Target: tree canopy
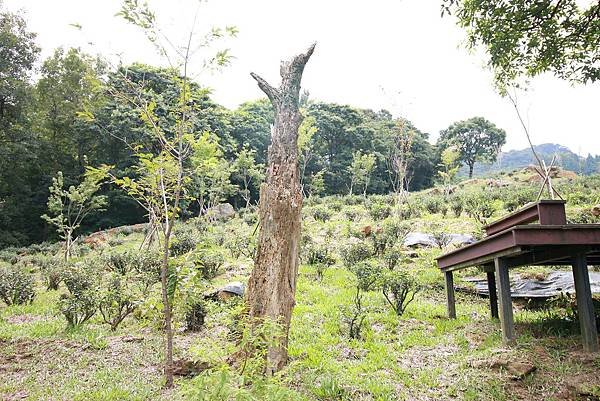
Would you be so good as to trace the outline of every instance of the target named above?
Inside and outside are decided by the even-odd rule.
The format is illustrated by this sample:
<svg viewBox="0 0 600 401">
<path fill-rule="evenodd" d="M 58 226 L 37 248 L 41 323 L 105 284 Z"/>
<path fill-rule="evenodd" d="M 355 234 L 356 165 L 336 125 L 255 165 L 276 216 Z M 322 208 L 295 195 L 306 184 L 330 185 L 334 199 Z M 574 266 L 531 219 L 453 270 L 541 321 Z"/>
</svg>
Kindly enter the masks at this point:
<svg viewBox="0 0 600 401">
<path fill-rule="evenodd" d="M 473 117 L 473 118 L 455 123 L 442 132 L 439 141 L 441 148 L 444 149 L 452 145 L 457 147 L 459 154 L 459 160 L 464 163 L 469 167 L 469 178 L 473 177 L 473 169 L 476 162 L 481 161 L 495 161 L 498 153 L 506 141 L 506 132 L 482 117 Z"/>
<path fill-rule="evenodd" d="M 444 0 L 443 12 L 453 13 L 458 19 L 458 24 L 467 30 L 468 42 L 471 47 L 484 46 L 489 56 L 489 64 L 495 73 L 498 83 L 504 85 L 512 82 L 519 77 L 532 77 L 544 72 L 549 72 L 561 78 L 580 83 L 594 82 L 600 79 L 600 2 L 594 1 L 583 7 L 577 0 L 542 0 L 538 1 L 524 0 Z"/>
</svg>

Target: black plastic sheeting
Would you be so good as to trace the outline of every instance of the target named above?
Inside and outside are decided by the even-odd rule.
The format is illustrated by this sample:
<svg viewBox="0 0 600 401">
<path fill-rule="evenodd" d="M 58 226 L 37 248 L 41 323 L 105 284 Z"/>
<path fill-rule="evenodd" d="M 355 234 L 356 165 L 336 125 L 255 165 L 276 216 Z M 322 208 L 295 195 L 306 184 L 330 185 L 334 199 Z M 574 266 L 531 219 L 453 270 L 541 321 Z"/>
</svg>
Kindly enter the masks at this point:
<svg viewBox="0 0 600 401">
<path fill-rule="evenodd" d="M 511 276 L 511 298 L 550 298 L 564 293 L 575 294 L 573 275 L 571 271 L 555 271 L 548 274 L 542 281 L 534 278 L 523 278 L 518 275 Z M 486 278 L 470 277 L 463 280 L 474 285 L 463 289 L 467 291 L 474 292 L 480 295 L 488 297 L 489 295 Z M 589 272 L 591 291 L 593 293 L 600 293 L 600 272 Z"/>
</svg>

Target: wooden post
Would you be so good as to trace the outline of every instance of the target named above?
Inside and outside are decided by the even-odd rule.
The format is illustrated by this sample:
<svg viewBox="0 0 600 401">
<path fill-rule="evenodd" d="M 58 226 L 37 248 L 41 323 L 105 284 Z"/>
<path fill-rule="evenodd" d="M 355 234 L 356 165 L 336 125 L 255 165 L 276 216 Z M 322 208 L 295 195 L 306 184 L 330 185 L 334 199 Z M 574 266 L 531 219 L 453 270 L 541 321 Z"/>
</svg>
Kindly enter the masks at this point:
<svg viewBox="0 0 600 401">
<path fill-rule="evenodd" d="M 585 351 L 590 353 L 599 351 L 598 339 L 595 316 L 592 298 L 586 257 L 584 253 L 579 253 L 573 257 L 572 264 L 578 312 L 583 345 Z"/>
<path fill-rule="evenodd" d="M 453 280 L 453 275 L 452 271 L 446 271 L 445 274 L 445 283 L 447 299 L 447 305 L 448 317 L 453 319 L 456 318 L 455 300 L 455 296 Z"/>
<path fill-rule="evenodd" d="M 514 344 L 516 338 L 514 328 L 514 323 L 510 285 L 509 272 L 505 260 L 501 258 L 495 258 L 495 272 L 497 284 L 499 307 L 499 314 L 502 332 L 502 339 L 504 344 L 509 345 Z"/>
<path fill-rule="evenodd" d="M 495 275 L 493 271 L 487 271 L 487 280 L 489 296 L 490 310 L 492 318 L 499 318 L 498 311 L 498 300 L 496 286 Z"/>
</svg>

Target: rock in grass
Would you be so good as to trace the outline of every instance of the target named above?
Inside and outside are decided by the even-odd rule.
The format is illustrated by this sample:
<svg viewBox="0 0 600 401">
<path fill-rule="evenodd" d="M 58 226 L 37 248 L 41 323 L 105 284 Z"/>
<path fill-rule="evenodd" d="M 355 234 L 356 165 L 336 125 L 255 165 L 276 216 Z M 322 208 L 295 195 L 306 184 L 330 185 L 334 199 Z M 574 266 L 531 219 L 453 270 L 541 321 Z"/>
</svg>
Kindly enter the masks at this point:
<svg viewBox="0 0 600 401">
<path fill-rule="evenodd" d="M 419 247 L 438 247 L 438 241 L 433 235 L 425 233 L 417 232 L 411 232 L 404 238 L 403 245 L 406 247 L 416 248 Z M 464 234 L 447 234 L 447 245 L 451 244 L 457 246 L 461 246 L 470 244 L 476 241 L 473 236 Z"/>
<path fill-rule="evenodd" d="M 216 290 L 212 292 L 205 295 L 206 298 L 215 300 L 224 301 L 237 296 L 242 297 L 245 292 L 245 285 L 240 282 L 231 282 Z"/>
<path fill-rule="evenodd" d="M 210 208 L 207 212 L 207 215 L 211 218 L 223 221 L 228 220 L 235 217 L 236 213 L 232 205 L 228 203 L 222 203 Z"/>
<path fill-rule="evenodd" d="M 192 377 L 196 376 L 211 367 L 207 362 L 201 362 L 193 361 L 185 359 L 181 359 L 173 361 L 173 374 L 177 376 Z"/>
</svg>

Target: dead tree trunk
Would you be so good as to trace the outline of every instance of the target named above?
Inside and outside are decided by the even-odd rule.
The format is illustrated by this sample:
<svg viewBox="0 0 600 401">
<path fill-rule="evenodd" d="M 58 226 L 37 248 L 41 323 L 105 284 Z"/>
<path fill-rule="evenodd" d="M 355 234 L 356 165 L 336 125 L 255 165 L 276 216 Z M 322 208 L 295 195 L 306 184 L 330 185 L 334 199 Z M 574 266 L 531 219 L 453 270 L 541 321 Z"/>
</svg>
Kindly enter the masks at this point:
<svg viewBox="0 0 600 401">
<path fill-rule="evenodd" d="M 288 335 L 292 312 L 295 303 L 296 281 L 298 269 L 302 198 L 302 190 L 299 178 L 297 141 L 298 137 L 298 129 L 302 119 L 299 109 L 299 95 L 301 79 L 305 65 L 314 51 L 315 43 L 305 53 L 295 56 L 292 60 L 281 63 L 280 72 L 282 79 L 280 88 L 274 88 L 258 75 L 252 73 L 260 88 L 269 97 L 275 112 L 275 122 L 272 132 L 271 144 L 268 151 L 268 166 L 266 180 L 260 187 L 259 211 L 260 231 L 254 267 L 249 280 L 246 300 L 249 314 L 252 324 L 258 324 L 265 319 L 273 319 L 283 326 L 282 336 L 275 342 L 279 345 L 268 350 L 267 355 L 267 374 L 271 374 L 281 369 L 287 362 Z"/>
</svg>

